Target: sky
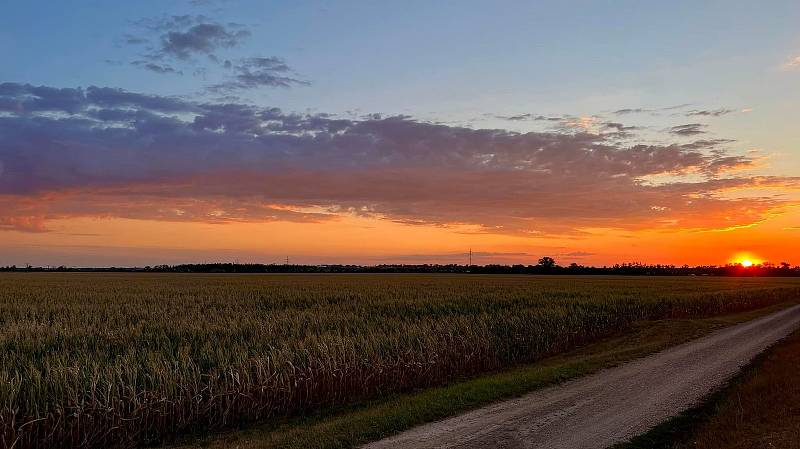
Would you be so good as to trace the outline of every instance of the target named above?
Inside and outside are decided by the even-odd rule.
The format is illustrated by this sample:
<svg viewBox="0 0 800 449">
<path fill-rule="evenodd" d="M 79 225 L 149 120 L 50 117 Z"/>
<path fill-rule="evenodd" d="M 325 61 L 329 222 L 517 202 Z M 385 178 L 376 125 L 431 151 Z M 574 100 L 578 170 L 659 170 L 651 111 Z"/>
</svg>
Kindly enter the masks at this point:
<svg viewBox="0 0 800 449">
<path fill-rule="evenodd" d="M 800 263 L 800 88 L 800 5 L 795 1 L 704 1 L 647 2 L 633 1 L 409 1 L 405 2 L 192 0 L 130 2 L 6 0 L 0 24 L 0 265 L 137 266 L 191 262 L 328 263 L 466 263 L 470 248 L 475 263 L 532 263 L 546 255 L 563 264 L 611 265 L 615 263 L 722 264 L 744 260 Z"/>
</svg>

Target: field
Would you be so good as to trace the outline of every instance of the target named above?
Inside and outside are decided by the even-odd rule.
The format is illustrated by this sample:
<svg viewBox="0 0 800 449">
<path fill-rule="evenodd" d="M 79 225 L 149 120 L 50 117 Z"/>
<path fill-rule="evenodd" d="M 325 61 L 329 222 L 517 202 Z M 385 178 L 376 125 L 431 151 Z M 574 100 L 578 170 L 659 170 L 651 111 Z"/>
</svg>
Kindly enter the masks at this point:
<svg viewBox="0 0 800 449">
<path fill-rule="evenodd" d="M 0 448 L 141 446 L 196 429 L 218 429 L 253 421 L 262 421 L 435 385 L 538 360 L 610 335 L 626 332 L 636 321 L 709 316 L 753 309 L 798 298 L 800 282 L 791 279 L 693 278 L 650 278 L 405 275 L 152 275 L 110 274 L 4 274 L 0 282 Z"/>
</svg>

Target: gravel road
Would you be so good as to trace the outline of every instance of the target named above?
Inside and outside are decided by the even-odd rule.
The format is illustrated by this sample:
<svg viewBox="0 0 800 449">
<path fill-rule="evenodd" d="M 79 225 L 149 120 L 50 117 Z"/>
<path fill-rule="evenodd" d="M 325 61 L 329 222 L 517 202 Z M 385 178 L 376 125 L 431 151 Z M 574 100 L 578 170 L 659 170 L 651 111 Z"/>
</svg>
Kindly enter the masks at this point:
<svg viewBox="0 0 800 449">
<path fill-rule="evenodd" d="M 721 386 L 755 356 L 800 326 L 800 305 L 776 313 L 717 331 L 707 336 L 596 374 L 537 391 L 517 399 L 502 402 L 458 416 L 419 427 L 386 439 L 367 445 L 366 449 L 441 448 L 605 448 L 640 434 L 697 403 L 706 394 Z"/>
</svg>

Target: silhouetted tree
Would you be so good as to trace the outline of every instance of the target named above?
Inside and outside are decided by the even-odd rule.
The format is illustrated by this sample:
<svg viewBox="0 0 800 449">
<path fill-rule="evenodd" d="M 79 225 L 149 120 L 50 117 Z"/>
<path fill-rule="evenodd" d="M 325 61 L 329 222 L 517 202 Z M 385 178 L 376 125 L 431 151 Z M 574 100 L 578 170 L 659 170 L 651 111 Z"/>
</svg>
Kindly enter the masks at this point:
<svg viewBox="0 0 800 449">
<path fill-rule="evenodd" d="M 538 264 L 541 268 L 551 269 L 555 267 L 556 263 L 554 259 L 546 256 L 539 259 Z"/>
</svg>

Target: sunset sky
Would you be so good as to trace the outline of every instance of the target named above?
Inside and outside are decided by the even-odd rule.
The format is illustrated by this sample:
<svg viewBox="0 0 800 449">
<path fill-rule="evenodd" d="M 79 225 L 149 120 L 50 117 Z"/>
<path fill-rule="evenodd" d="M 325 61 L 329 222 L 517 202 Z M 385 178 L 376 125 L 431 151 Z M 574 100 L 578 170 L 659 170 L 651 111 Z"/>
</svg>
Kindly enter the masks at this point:
<svg viewBox="0 0 800 449">
<path fill-rule="evenodd" d="M 718 264 L 742 260 L 800 262 L 800 1 L 647 1 L 276 2 L 223 0 L 139 1 L 135 2 L 7 0 L 3 3 L 0 25 L 0 265 L 126 266 L 220 261 L 318 263 L 464 263 L 471 247 L 476 263 L 533 263 L 546 254 L 561 264 L 665 263 Z"/>
</svg>

